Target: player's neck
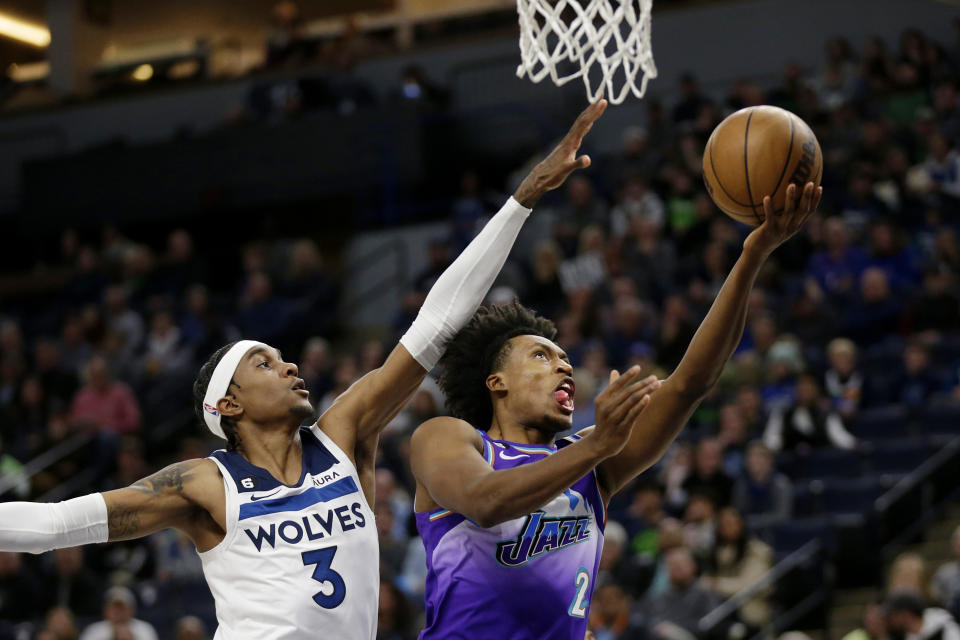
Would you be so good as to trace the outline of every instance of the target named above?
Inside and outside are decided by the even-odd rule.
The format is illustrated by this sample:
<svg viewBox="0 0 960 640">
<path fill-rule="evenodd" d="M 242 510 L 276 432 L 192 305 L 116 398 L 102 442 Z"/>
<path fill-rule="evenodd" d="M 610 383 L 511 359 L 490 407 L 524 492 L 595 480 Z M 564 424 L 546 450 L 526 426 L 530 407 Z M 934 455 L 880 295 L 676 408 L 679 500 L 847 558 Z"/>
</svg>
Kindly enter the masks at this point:
<svg viewBox="0 0 960 640">
<path fill-rule="evenodd" d="M 487 433 L 492 439 L 531 445 L 552 445 L 556 435 L 551 432 L 529 427 L 516 421 L 495 414 L 490 428 Z"/>
<path fill-rule="evenodd" d="M 251 463 L 266 470 L 276 479 L 286 484 L 294 484 L 299 480 L 302 470 L 302 443 L 299 436 L 299 424 L 292 429 L 285 425 L 272 428 L 257 426 L 244 429 L 241 435 L 241 454 Z"/>
</svg>

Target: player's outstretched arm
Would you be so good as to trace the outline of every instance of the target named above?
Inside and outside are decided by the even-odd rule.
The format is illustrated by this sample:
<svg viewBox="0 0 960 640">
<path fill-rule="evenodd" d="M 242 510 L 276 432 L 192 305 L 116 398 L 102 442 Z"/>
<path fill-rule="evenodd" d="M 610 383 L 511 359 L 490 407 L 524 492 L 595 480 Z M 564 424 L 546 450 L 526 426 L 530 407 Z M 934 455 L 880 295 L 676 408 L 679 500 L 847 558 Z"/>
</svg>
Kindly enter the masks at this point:
<svg viewBox="0 0 960 640">
<path fill-rule="evenodd" d="M 418 484 L 418 493 L 424 489 L 438 506 L 461 514 L 485 528 L 533 512 L 563 492 L 604 460 L 620 451 L 627 442 L 632 425 L 650 403 L 650 395 L 660 384 L 654 377 L 639 378 L 639 367 L 635 367 L 611 384 L 596 400 L 597 427 L 580 440 L 539 461 L 510 469 L 494 470 L 482 455 L 482 440 L 476 430 L 464 421 L 450 417 L 435 418 L 426 422 L 415 431 L 411 443 L 411 465 Z"/>
<path fill-rule="evenodd" d="M 726 279 L 711 308 L 695 334 L 677 369 L 664 381 L 633 429 L 632 436 L 622 452 L 600 464 L 598 470 L 601 484 L 608 497 L 620 490 L 625 484 L 660 458 L 703 398 L 715 384 L 741 338 L 746 318 L 748 297 L 762 265 L 774 250 L 798 231 L 816 208 L 823 189 L 807 183 L 801 195 L 795 184 L 788 187 L 784 211 L 773 212 L 770 196 L 763 199 L 765 221 L 745 239 L 742 253 Z"/>
<path fill-rule="evenodd" d="M 220 502 L 223 503 L 222 481 L 212 462 L 200 460 L 193 460 L 172 465 L 126 488 L 101 494 L 97 493 L 58 503 L 15 502 L 0 504 L 0 550 L 35 553 L 41 553 L 58 548 L 141 537 L 164 528 L 177 527 L 193 537 L 197 529 L 193 523 L 204 509 L 194 497 L 201 493 L 203 502 L 213 502 L 217 494 L 211 482 L 220 487 Z"/>
<path fill-rule="evenodd" d="M 412 396 L 428 371 L 434 367 L 443 353 L 446 344 L 476 311 L 506 260 L 521 228 L 531 209 L 545 193 L 560 186 L 573 171 L 590 165 L 589 156 L 577 154 L 584 137 L 606 108 L 606 101 L 601 99 L 584 110 L 558 146 L 530 172 L 510 199 L 438 279 L 428 294 L 416 320 L 381 367 L 369 373 L 352 385 L 320 419 L 320 426 L 348 451 L 354 451 L 355 443 L 377 435 Z"/>
</svg>

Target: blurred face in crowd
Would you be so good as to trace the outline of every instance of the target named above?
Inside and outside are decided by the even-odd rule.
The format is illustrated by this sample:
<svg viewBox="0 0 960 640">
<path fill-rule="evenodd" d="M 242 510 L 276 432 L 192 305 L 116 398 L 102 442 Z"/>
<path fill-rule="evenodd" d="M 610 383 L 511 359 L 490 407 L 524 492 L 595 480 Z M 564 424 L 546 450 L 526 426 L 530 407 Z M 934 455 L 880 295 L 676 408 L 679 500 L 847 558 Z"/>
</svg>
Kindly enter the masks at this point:
<svg viewBox="0 0 960 640">
<path fill-rule="evenodd" d="M 78 547 L 70 547 L 56 550 L 54 553 L 54 560 L 57 573 L 63 577 L 68 577 L 76 574 L 82 569 L 83 563 L 83 551 Z"/>
<path fill-rule="evenodd" d="M 809 407 L 815 406 L 819 399 L 819 387 L 816 380 L 811 376 L 806 375 L 800 377 L 797 382 L 796 389 L 797 401 L 799 405 Z"/>
<path fill-rule="evenodd" d="M 929 356 L 927 350 L 923 347 L 919 345 L 908 345 L 904 351 L 904 364 L 905 368 L 909 374 L 914 375 L 921 373 L 927 368 L 929 361 Z"/>
<path fill-rule="evenodd" d="M 682 589 L 686 588 L 692 585 L 696 578 L 696 565 L 693 557 L 688 548 L 681 547 L 672 550 L 667 554 L 666 559 L 667 566 L 671 585 L 675 588 Z"/>
<path fill-rule="evenodd" d="M 700 475 L 706 477 L 712 476 L 719 471 L 722 463 L 722 448 L 719 442 L 713 438 L 708 438 L 701 441 L 697 448 L 696 461 L 697 470 Z"/>
<path fill-rule="evenodd" d="M 718 534 L 721 541 L 728 543 L 733 543 L 737 541 L 743 532 L 743 521 L 738 511 L 731 507 L 727 507 L 720 511 L 718 522 Z"/>
<path fill-rule="evenodd" d="M 709 522 L 713 519 L 715 510 L 713 502 L 705 496 L 699 495 L 695 495 L 690 497 L 685 513 L 685 522 L 690 523 L 699 524 Z"/>
<path fill-rule="evenodd" d="M 721 439 L 729 445 L 742 444 L 746 437 L 746 424 L 740 410 L 736 405 L 729 404 L 722 407 L 720 414 L 719 437 Z"/>
<path fill-rule="evenodd" d="M 134 608 L 132 604 L 124 598 L 118 597 L 113 597 L 104 605 L 104 618 L 108 621 L 117 625 L 125 624 L 133 618 L 134 614 Z"/>
<path fill-rule="evenodd" d="M 109 387 L 110 379 L 108 366 L 106 360 L 99 356 L 95 356 L 88 362 L 87 371 L 88 382 L 90 386 L 99 391 L 104 391 Z"/>
<path fill-rule="evenodd" d="M 599 586 L 596 591 L 592 600 L 591 613 L 595 613 L 603 620 L 605 624 L 612 624 L 619 616 L 629 613 L 629 600 L 620 587 L 614 583 L 607 583 Z"/>
<path fill-rule="evenodd" d="M 837 217 L 830 217 L 824 223 L 824 238 L 827 248 L 832 251 L 841 251 L 847 248 L 848 242 L 848 233 L 846 225 L 843 220 Z"/>
<path fill-rule="evenodd" d="M 771 452 L 762 444 L 756 443 L 748 448 L 746 462 L 746 466 L 749 476 L 756 482 L 764 482 L 769 478 L 773 468 L 773 457 Z"/>
<path fill-rule="evenodd" d="M 509 350 L 500 369 L 490 374 L 487 379 L 487 386 L 491 393 L 495 415 L 505 412 L 514 421 L 528 428 L 554 433 L 571 428 L 574 408 L 575 385 L 572 378 L 573 368 L 565 352 L 549 339 L 534 335 L 523 335 L 512 338 L 504 348 Z"/>
<path fill-rule="evenodd" d="M 254 347 L 241 359 L 233 376 L 234 384 L 229 387 L 228 395 L 233 397 L 233 402 L 228 398 L 219 400 L 218 407 L 223 415 L 239 420 L 245 420 L 258 425 L 268 425 L 280 423 L 295 423 L 299 425 L 302 420 L 313 415 L 313 409 L 303 380 L 298 377 L 298 369 L 295 364 L 284 361 L 279 351 L 272 347 Z"/>
<path fill-rule="evenodd" d="M 855 348 L 852 342 L 845 340 L 844 341 L 834 340 L 828 349 L 828 355 L 831 368 L 842 376 L 848 376 L 853 372 L 856 362 L 856 353 Z"/>
<path fill-rule="evenodd" d="M 865 302 L 870 303 L 882 302 L 888 299 L 889 295 L 889 287 L 887 277 L 884 271 L 878 268 L 868 268 L 863 273 L 861 277 L 861 296 Z"/>
</svg>

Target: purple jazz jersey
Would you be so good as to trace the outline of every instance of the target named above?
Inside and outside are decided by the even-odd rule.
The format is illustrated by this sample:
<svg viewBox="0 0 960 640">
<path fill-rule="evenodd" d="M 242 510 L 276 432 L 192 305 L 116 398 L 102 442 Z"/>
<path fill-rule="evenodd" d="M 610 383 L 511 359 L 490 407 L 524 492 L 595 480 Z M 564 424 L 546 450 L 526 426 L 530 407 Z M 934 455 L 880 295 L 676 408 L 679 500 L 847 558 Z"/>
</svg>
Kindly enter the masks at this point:
<svg viewBox="0 0 960 640">
<path fill-rule="evenodd" d="M 595 473 L 591 471 L 537 512 L 484 529 L 457 513 L 444 510 L 416 514 L 417 525 L 425 546 L 428 570 L 425 595 L 426 625 L 420 640 L 445 639 L 550 640 L 583 640 L 587 627 L 587 616 L 602 548 L 605 513 Z M 485 459 L 495 469 L 507 469 L 537 461 L 580 438 L 574 435 L 557 442 L 557 446 L 535 446 L 492 440 L 482 431 Z"/>
</svg>

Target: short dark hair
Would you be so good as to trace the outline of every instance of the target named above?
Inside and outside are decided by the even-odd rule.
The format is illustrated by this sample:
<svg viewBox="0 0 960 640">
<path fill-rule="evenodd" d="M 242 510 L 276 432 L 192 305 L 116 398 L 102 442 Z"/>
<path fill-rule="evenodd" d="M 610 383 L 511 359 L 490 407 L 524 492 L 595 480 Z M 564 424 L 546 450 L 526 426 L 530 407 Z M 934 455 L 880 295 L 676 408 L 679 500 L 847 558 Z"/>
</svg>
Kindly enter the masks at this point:
<svg viewBox="0 0 960 640">
<path fill-rule="evenodd" d="M 236 343 L 236 341 L 223 346 L 211 355 L 201 368 L 194 382 L 193 388 L 194 410 L 205 432 L 208 428 L 205 421 L 204 398 L 212 376 L 217 364 Z M 221 416 L 220 424 L 227 438 L 227 451 L 236 451 L 239 445 L 239 438 L 236 431 L 236 424 L 234 420 L 225 416 Z M 231 376 L 230 385 L 234 384 Z"/>
<path fill-rule="evenodd" d="M 887 613 L 892 613 L 898 611 L 905 611 L 917 617 L 922 617 L 926 607 L 923 595 L 919 592 L 913 589 L 898 589 L 889 594 L 884 604 L 885 609 Z"/>
<path fill-rule="evenodd" d="M 493 405 L 485 381 L 489 374 L 502 368 L 510 352 L 509 340 L 520 335 L 534 335 L 554 340 L 558 331 L 554 323 L 515 301 L 506 304 L 482 306 L 471 319 L 448 344 L 440 363 L 443 370 L 438 382 L 445 395 L 447 409 L 455 416 L 484 431 L 490 428 L 493 418 Z"/>
</svg>

